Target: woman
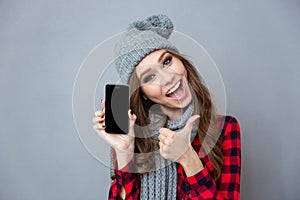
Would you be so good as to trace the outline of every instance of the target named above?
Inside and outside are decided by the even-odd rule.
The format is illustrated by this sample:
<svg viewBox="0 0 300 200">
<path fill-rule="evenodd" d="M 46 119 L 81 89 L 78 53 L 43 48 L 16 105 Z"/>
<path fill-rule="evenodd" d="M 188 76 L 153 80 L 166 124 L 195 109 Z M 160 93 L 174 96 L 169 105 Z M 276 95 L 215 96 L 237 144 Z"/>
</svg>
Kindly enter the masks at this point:
<svg viewBox="0 0 300 200">
<path fill-rule="evenodd" d="M 235 117 L 216 115 L 208 90 L 202 82 L 195 68 L 178 50 L 168 39 L 173 30 L 173 25 L 170 19 L 164 15 L 154 15 L 142 21 L 137 21 L 131 24 L 124 36 L 116 46 L 116 67 L 122 81 L 129 84 L 131 91 L 129 117 L 129 131 L 128 135 L 109 134 L 105 133 L 105 102 L 103 101 L 103 109 L 95 112 L 94 129 L 114 150 L 115 166 L 113 179 L 108 199 L 239 199 L 241 162 L 240 139 L 240 129 Z"/>
</svg>

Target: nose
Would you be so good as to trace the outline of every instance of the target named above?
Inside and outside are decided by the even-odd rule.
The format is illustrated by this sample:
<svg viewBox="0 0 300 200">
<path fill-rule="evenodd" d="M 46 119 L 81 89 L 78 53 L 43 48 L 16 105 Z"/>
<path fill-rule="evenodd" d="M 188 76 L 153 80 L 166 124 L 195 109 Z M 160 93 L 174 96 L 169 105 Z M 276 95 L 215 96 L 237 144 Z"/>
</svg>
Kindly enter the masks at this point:
<svg viewBox="0 0 300 200">
<path fill-rule="evenodd" d="M 175 78 L 174 73 L 173 74 L 170 70 L 163 68 L 159 70 L 160 82 L 161 86 L 167 86 L 173 82 L 174 78 Z"/>
</svg>

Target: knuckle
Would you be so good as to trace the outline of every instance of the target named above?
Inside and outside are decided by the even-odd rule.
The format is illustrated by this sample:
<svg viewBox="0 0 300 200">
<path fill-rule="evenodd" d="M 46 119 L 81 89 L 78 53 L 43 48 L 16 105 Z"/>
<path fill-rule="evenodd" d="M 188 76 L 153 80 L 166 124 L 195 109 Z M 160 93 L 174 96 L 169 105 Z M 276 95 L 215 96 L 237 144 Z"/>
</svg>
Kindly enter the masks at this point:
<svg viewBox="0 0 300 200">
<path fill-rule="evenodd" d="M 102 115 L 104 113 L 100 110 L 98 110 L 95 112 L 95 116 L 98 117 Z"/>
<path fill-rule="evenodd" d="M 161 135 L 159 135 L 158 138 L 161 142 L 163 139 Z"/>
<path fill-rule="evenodd" d="M 159 142 L 159 147 L 162 148 L 163 147 L 163 143 L 161 142 Z"/>
</svg>

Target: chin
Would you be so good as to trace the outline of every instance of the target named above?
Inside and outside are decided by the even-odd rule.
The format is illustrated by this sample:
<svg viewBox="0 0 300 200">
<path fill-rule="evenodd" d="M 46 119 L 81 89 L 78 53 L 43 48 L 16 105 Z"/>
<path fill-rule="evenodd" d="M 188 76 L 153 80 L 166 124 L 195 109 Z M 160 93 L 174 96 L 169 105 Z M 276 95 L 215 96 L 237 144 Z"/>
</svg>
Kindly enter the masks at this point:
<svg viewBox="0 0 300 200">
<path fill-rule="evenodd" d="M 192 101 L 191 97 L 190 99 L 187 99 L 184 103 L 183 101 L 180 105 L 181 108 L 184 108 L 188 106 Z"/>
</svg>

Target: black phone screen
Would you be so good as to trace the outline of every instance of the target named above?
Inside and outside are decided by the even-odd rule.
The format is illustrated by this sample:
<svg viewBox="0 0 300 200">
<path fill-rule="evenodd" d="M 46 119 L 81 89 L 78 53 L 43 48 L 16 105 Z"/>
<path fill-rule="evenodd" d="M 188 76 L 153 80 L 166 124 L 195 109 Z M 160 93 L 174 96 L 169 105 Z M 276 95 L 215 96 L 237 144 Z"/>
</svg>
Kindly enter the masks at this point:
<svg viewBox="0 0 300 200">
<path fill-rule="evenodd" d="M 128 132 L 128 121 L 129 99 L 129 87 L 125 85 L 107 84 L 105 90 L 105 96 L 106 100 L 105 105 L 105 131 L 108 133 L 123 134 L 127 134 Z"/>
</svg>

